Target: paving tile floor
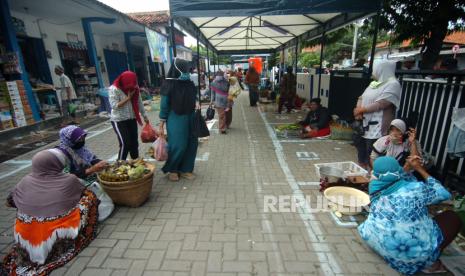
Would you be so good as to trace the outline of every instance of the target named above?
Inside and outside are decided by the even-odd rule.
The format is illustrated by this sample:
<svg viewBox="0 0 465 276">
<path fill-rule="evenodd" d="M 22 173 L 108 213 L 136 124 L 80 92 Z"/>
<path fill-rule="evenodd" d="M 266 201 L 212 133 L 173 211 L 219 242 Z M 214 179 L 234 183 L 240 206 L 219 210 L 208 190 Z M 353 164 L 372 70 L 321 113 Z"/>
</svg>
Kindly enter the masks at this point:
<svg viewBox="0 0 465 276">
<path fill-rule="evenodd" d="M 270 106 L 258 108 L 249 107 L 247 93 L 243 93 L 235 105 L 232 128 L 227 135 L 218 135 L 214 125 L 211 137 L 200 144 L 195 171 L 197 178 L 193 181 L 169 182 L 161 172 L 159 163 L 150 199 L 140 208 L 117 207 L 111 217 L 99 226 L 98 236 L 90 245 L 68 264 L 52 273 L 52 275 L 287 275 L 398 275 L 384 261 L 365 246 L 354 229 L 337 227 L 328 213 L 311 213 L 305 205 L 294 212 L 265 212 L 265 198 L 273 196 L 302 196 L 301 183 L 310 183 L 317 181 L 313 164 L 337 161 L 352 161 L 355 157 L 355 150 L 346 143 L 335 141 L 300 141 L 278 138 L 273 130 L 273 124 L 293 122 L 306 114 L 301 113 L 276 116 Z M 110 124 L 104 123 L 91 129 L 86 145 L 102 158 L 114 159 L 117 152 L 117 141 Z M 30 169 L 29 162 L 34 152 L 16 158 L 13 162 L 0 164 L 0 200 L 5 200 L 8 192 Z M 0 248 L 2 258 L 13 242 L 12 227 L 16 210 L 3 207 L 0 212 Z M 299 160 L 295 152 L 315 152 L 319 160 Z M 149 145 L 143 144 L 140 152 L 147 152 Z M 156 122 L 156 114 L 151 112 L 150 117 Z"/>
</svg>

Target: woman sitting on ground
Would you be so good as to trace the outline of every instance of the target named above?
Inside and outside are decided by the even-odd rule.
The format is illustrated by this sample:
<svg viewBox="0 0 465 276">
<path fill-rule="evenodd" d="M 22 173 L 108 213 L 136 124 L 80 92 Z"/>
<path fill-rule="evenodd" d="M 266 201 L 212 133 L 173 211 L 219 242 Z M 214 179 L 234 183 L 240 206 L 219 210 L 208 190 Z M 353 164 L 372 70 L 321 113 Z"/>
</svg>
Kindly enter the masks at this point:
<svg viewBox="0 0 465 276">
<path fill-rule="evenodd" d="M 87 186 L 97 180 L 95 174 L 101 171 L 107 167 L 108 163 L 97 158 L 98 157 L 85 146 L 85 141 L 87 134 L 84 129 L 73 125 L 61 129 L 59 134 L 60 138 L 60 143 L 57 147 L 69 160 L 69 165 L 68 169 L 70 173 L 75 175 L 84 181 L 84 185 Z"/>
<path fill-rule="evenodd" d="M 2 274 L 15 275 L 21 270 L 21 275 L 47 275 L 53 270 L 64 265 L 80 252 L 95 238 L 97 222 L 97 210 L 98 200 L 93 192 L 89 191 L 83 186 L 75 175 L 63 173 L 66 161 L 62 154 L 57 154 L 56 150 L 44 150 L 33 156 L 32 163 L 32 172 L 19 182 L 7 198 L 7 206 L 17 208 L 16 220 L 14 230 L 15 244 L 4 259 Z"/>
<path fill-rule="evenodd" d="M 307 138 L 312 138 L 326 136 L 330 134 L 330 128 L 329 126 L 330 118 L 328 109 L 322 106 L 321 105 L 321 98 L 315 98 L 310 101 L 309 106 L 310 110 L 304 120 L 299 122 L 302 128 L 301 137 L 302 139 Z"/>
<path fill-rule="evenodd" d="M 401 273 L 406 274 L 414 274 L 423 269 L 427 272 L 438 272 L 444 270 L 439 258 L 441 251 L 452 242 L 461 229 L 462 224 L 458 215 L 452 211 L 444 211 L 433 218 L 429 218 L 428 206 L 448 199 L 452 196 L 437 180 L 430 176 L 422 166 L 419 156 L 410 156 L 407 160 L 408 165 L 424 178 L 425 182 L 413 181 L 406 178 L 404 171 L 396 159 L 392 157 L 380 157 L 374 163 L 374 176 L 377 178 L 369 183 L 369 192 L 371 201 L 370 212 L 367 219 L 358 229 L 361 236 L 373 250 L 380 254 L 389 265 Z"/>
<path fill-rule="evenodd" d="M 389 130 L 389 134 L 378 139 L 373 145 L 373 149 L 371 153 L 371 166 L 373 166 L 373 162 L 380 156 L 390 156 L 395 158 L 402 167 L 403 165 L 407 172 L 411 169 L 406 164 L 406 160 L 409 155 L 422 157 L 420 144 L 416 139 L 416 129 L 410 128 L 407 132 L 407 127 L 404 121 L 399 119 L 396 119 L 391 122 Z"/>
</svg>

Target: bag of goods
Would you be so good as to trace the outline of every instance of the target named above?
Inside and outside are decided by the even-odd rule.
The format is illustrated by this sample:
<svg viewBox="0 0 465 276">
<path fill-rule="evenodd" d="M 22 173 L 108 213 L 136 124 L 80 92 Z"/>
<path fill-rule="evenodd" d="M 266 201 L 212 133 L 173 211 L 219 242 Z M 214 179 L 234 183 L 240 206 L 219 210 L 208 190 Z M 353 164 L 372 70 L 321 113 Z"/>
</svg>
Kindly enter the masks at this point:
<svg viewBox="0 0 465 276">
<path fill-rule="evenodd" d="M 349 141 L 353 139 L 354 130 L 353 129 L 347 122 L 343 121 L 339 121 L 330 124 L 331 139 L 336 140 L 349 140 Z"/>
<path fill-rule="evenodd" d="M 164 137 L 160 137 L 155 141 L 153 145 L 154 153 L 154 158 L 158 161 L 166 161 L 168 158 L 168 145 Z"/>
<path fill-rule="evenodd" d="M 158 137 L 158 135 L 156 131 L 149 122 L 143 127 L 141 134 L 141 139 L 143 143 L 153 143 Z"/>
<path fill-rule="evenodd" d="M 114 204 L 112 200 L 104 190 L 98 182 L 93 182 L 88 188 L 94 192 L 94 193 L 100 201 L 100 202 L 98 206 L 98 215 L 99 213 L 98 221 L 101 222 L 108 218 L 110 216 L 114 209 Z"/>
<path fill-rule="evenodd" d="M 208 121 L 212 120 L 215 116 L 215 110 L 212 105 L 210 105 L 207 110 L 206 113 L 206 120 Z"/>
</svg>

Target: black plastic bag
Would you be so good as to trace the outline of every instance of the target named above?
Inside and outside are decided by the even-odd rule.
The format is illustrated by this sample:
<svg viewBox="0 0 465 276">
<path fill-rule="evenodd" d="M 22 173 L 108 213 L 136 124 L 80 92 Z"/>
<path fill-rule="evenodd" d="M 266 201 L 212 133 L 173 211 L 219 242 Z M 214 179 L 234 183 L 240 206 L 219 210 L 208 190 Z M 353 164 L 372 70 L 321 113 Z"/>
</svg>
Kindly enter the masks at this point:
<svg viewBox="0 0 465 276">
<path fill-rule="evenodd" d="M 365 132 L 364 128 L 363 127 L 363 121 L 361 120 L 355 120 L 352 124 L 353 133 L 352 136 L 353 145 L 356 146 L 360 145 L 362 142 L 363 136 Z"/>
<path fill-rule="evenodd" d="M 201 138 L 210 136 L 210 134 L 204 118 L 203 117 L 200 109 L 197 109 L 195 112 L 194 118 L 193 133 L 194 137 L 196 137 Z"/>
<path fill-rule="evenodd" d="M 211 106 L 213 105 L 210 105 L 207 110 L 206 113 L 206 120 L 209 121 L 213 119 L 215 115 L 215 109 Z"/>
</svg>

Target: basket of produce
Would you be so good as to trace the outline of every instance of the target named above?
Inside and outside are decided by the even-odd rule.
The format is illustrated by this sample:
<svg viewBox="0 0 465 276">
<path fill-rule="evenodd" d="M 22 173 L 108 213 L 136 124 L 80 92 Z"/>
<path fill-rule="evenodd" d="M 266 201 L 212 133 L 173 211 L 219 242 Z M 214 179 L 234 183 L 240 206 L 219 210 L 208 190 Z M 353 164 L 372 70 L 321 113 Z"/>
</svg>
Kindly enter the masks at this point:
<svg viewBox="0 0 465 276">
<path fill-rule="evenodd" d="M 102 172 L 97 175 L 99 182 L 105 191 L 111 198 L 115 204 L 128 206 L 131 207 L 137 207 L 143 204 L 148 198 L 152 189 L 155 166 L 153 164 L 146 162 L 141 159 L 136 160 L 126 161 L 118 161 L 113 164 Z"/>
</svg>

